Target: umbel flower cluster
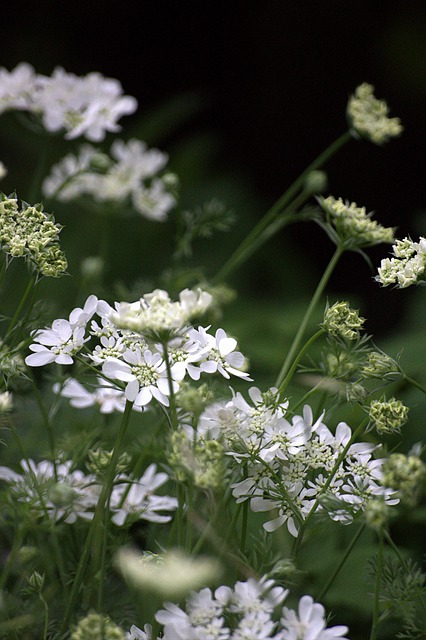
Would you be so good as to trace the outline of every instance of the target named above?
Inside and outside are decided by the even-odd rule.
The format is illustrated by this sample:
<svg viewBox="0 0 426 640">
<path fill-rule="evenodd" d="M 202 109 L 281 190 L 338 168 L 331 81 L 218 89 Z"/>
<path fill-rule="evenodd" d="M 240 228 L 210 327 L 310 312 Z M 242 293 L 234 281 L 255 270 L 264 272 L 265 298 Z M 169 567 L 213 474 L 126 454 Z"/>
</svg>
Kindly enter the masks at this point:
<svg viewBox="0 0 426 640">
<path fill-rule="evenodd" d="M 241 479 L 232 483 L 233 494 L 238 503 L 249 500 L 252 511 L 261 512 L 275 511 L 277 516 L 263 524 L 266 531 L 273 531 L 285 523 L 290 533 L 297 538 L 301 526 L 313 513 L 327 513 L 330 518 L 343 524 L 349 524 L 364 511 L 369 501 L 378 501 L 390 505 L 399 503 L 394 490 L 382 485 L 382 469 L 385 459 L 374 459 L 375 446 L 365 442 L 354 442 L 351 428 L 344 421 L 338 424 L 334 434 L 322 421 L 323 414 L 314 421 L 311 407 L 305 405 L 302 415 L 287 416 L 288 402 L 282 403 L 276 388 L 262 394 L 256 387 L 249 390 L 251 403 L 247 402 L 239 392 L 229 402 L 213 403 L 200 417 L 196 437 L 205 441 L 216 440 L 224 442 L 225 450 L 239 466 Z M 188 437 L 195 437 L 187 428 Z"/>
<path fill-rule="evenodd" d="M 399 288 L 405 288 L 413 284 L 420 285 L 424 285 L 426 281 L 425 277 L 426 255 L 426 238 L 420 237 L 419 242 L 414 242 L 407 237 L 402 240 L 397 240 L 392 248 L 393 257 L 382 259 L 376 278 L 377 281 L 384 286 L 394 285 Z"/>
<path fill-rule="evenodd" d="M 46 214 L 40 204 L 32 206 L 22 201 L 20 208 L 15 193 L 10 196 L 0 193 L 0 248 L 6 255 L 9 260 L 13 258 L 22 257 L 28 262 L 31 269 L 41 276 L 57 277 L 62 275 L 67 267 L 67 261 L 59 245 L 59 234 L 62 227 L 56 223 L 52 214 Z"/>
<path fill-rule="evenodd" d="M 401 134 L 403 130 L 400 120 L 398 117 L 388 118 L 389 108 L 385 101 L 377 99 L 374 95 L 374 87 L 370 84 L 365 82 L 358 86 L 354 94 L 349 99 L 347 107 L 347 117 L 354 135 L 366 138 L 376 144 L 380 145 Z"/>
<path fill-rule="evenodd" d="M 76 308 L 70 314 L 68 319 L 56 319 L 51 327 L 35 331 L 30 349 L 33 353 L 25 358 L 28 366 L 41 366 L 54 362 L 61 364 L 72 364 L 84 347 L 81 357 L 99 370 L 99 376 L 91 391 L 82 386 L 77 380 L 69 379 L 57 391 L 70 399 L 71 404 L 78 407 L 99 405 L 102 412 L 123 411 L 127 401 L 132 402 L 135 408 L 146 407 L 154 400 L 165 406 L 169 406 L 169 395 L 177 392 L 186 374 L 193 380 L 199 380 L 201 374 L 218 372 L 227 379 L 232 375 L 246 379 L 250 378 L 243 368 L 245 360 L 242 354 L 235 350 L 236 340 L 228 337 L 223 329 L 218 329 L 213 336 L 208 332 L 209 327 L 194 327 L 189 324 L 190 320 L 202 315 L 212 303 L 211 295 L 199 289 L 195 291 L 185 290 L 181 292 L 178 302 L 172 302 L 165 291 L 157 290 L 133 303 L 116 303 L 114 307 L 92 295 L 87 300 L 83 308 Z M 87 344 L 93 338 L 98 339 L 98 344 L 90 350 Z M 100 322 L 91 319 L 96 313 Z"/>
<path fill-rule="evenodd" d="M 124 95 L 121 84 L 117 79 L 106 78 L 99 73 L 93 72 L 83 77 L 67 72 L 61 67 L 56 67 L 51 76 L 37 74 L 29 63 L 20 63 L 12 72 L 0 67 L 0 114 L 8 110 L 23 111 L 38 119 L 48 132 L 57 132 L 65 130 L 65 138 L 69 140 L 83 136 L 92 141 L 98 142 L 104 139 L 106 132 L 118 132 L 121 128 L 116 122 L 124 115 L 132 114 L 137 108 L 136 98 Z"/>
<path fill-rule="evenodd" d="M 93 452 L 91 463 L 92 470 L 99 472 L 86 474 L 75 466 L 71 460 L 51 462 L 45 459 L 37 463 L 30 459 L 21 461 L 22 473 L 18 473 L 7 467 L 0 467 L 0 479 L 9 484 L 11 496 L 15 502 L 14 510 L 20 505 L 20 517 L 24 518 L 23 514 L 29 511 L 34 517 L 72 524 L 79 519 L 88 521 L 92 519 L 102 491 L 102 479 L 99 474 L 102 470 L 97 462 L 101 452 Z M 120 473 L 116 474 L 109 504 L 111 520 L 118 527 L 129 525 L 138 520 L 143 520 L 160 523 L 165 523 L 171 520 L 171 513 L 178 507 L 176 498 L 165 495 L 156 495 L 156 491 L 168 481 L 168 475 L 163 472 L 157 472 L 156 464 L 151 464 L 140 478 Z"/>
<path fill-rule="evenodd" d="M 121 206 L 128 201 L 138 213 L 147 218 L 164 221 L 169 210 L 177 203 L 172 191 L 176 185 L 176 177 L 172 173 L 161 173 L 168 161 L 168 155 L 156 149 L 148 149 L 145 143 L 139 140 L 133 139 L 126 142 L 122 140 L 114 140 L 109 155 L 102 153 L 96 148 L 89 144 L 82 145 L 76 155 L 70 153 L 52 167 L 50 173 L 43 182 L 42 189 L 45 196 L 61 201 L 68 201 L 88 195 L 97 203 L 116 203 Z"/>
</svg>

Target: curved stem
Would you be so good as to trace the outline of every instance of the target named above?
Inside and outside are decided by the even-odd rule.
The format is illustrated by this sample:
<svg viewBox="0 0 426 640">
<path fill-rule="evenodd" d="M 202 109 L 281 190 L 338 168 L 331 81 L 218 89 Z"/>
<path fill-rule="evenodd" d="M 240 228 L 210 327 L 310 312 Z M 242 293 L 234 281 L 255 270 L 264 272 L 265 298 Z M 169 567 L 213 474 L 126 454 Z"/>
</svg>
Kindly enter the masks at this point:
<svg viewBox="0 0 426 640">
<path fill-rule="evenodd" d="M 26 289 L 16 310 L 14 315 L 11 320 L 7 329 L 4 339 L 6 341 L 9 335 L 13 330 L 18 318 L 27 299 L 30 293 L 33 289 L 35 282 L 35 276 L 32 276 L 29 281 Z"/>
<path fill-rule="evenodd" d="M 414 379 L 403 373 L 403 376 L 404 380 L 421 391 L 422 392 L 426 394 L 426 387 L 423 386 Z"/>
<path fill-rule="evenodd" d="M 295 359 L 292 365 L 285 378 L 281 384 L 279 388 L 280 395 L 282 398 L 282 395 L 289 383 L 302 357 L 315 341 L 325 333 L 325 329 L 320 329 L 307 341 L 300 351 L 298 355 Z"/>
<path fill-rule="evenodd" d="M 256 242 L 261 235 L 277 217 L 281 213 L 291 204 L 291 211 L 288 212 L 290 222 L 296 207 L 293 207 L 292 200 L 295 198 L 305 179 L 308 174 L 324 165 L 343 145 L 351 139 L 350 131 L 346 131 L 316 158 L 293 183 L 275 203 L 248 234 L 212 280 L 214 282 L 222 281 L 244 261 L 261 243 Z M 309 196 L 304 192 L 304 199 Z M 280 227 L 285 223 L 284 219 Z"/>
<path fill-rule="evenodd" d="M 275 383 L 276 387 L 280 388 L 287 376 L 293 365 L 293 361 L 308 324 L 315 309 L 341 256 L 345 252 L 345 247 L 338 245 L 316 289 L 294 339 Z"/>
</svg>

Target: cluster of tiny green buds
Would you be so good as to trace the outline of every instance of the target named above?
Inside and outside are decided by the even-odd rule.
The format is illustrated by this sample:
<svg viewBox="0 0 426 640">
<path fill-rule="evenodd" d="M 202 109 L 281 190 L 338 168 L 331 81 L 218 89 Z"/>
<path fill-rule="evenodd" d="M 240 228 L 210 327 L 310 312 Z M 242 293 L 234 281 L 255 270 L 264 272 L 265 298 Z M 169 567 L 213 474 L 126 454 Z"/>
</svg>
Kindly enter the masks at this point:
<svg viewBox="0 0 426 640">
<path fill-rule="evenodd" d="M 359 316 L 359 311 L 351 308 L 348 302 L 342 301 L 334 304 L 330 307 L 326 308 L 322 325 L 325 331 L 334 337 L 342 338 L 349 341 L 358 339 L 360 335 L 360 331 L 366 319 Z"/>
<path fill-rule="evenodd" d="M 339 354 L 332 353 L 328 353 L 323 362 L 324 373 L 331 378 L 341 378 L 345 379 L 353 377 L 354 374 L 357 369 L 357 365 L 349 353 L 345 351 L 341 351 Z"/>
<path fill-rule="evenodd" d="M 393 380 L 399 378 L 402 374 L 401 370 L 397 362 L 392 358 L 383 352 L 379 351 L 372 351 L 367 356 L 367 360 L 361 369 L 361 373 L 364 378 L 373 378 Z"/>
<path fill-rule="evenodd" d="M 204 383 L 197 387 L 195 387 L 186 382 L 183 382 L 176 396 L 176 401 L 177 407 L 181 409 L 186 413 L 190 414 L 194 417 L 195 421 L 204 410 L 206 406 L 212 402 L 213 398 L 213 394 L 208 385 Z"/>
<path fill-rule="evenodd" d="M 80 620 L 74 628 L 70 636 L 71 640 L 126 640 L 126 634 L 124 630 L 116 624 L 107 616 L 93 612 L 92 612 Z"/>
<path fill-rule="evenodd" d="M 378 274 L 375 279 L 383 286 L 394 285 L 399 288 L 405 288 L 413 284 L 420 285 L 426 285 L 426 279 L 425 269 L 426 265 L 426 238 L 420 237 L 418 242 L 413 242 L 410 238 L 406 238 L 396 241 L 392 248 L 393 257 L 382 259 L 381 264 L 378 270 Z"/>
<path fill-rule="evenodd" d="M 404 405 L 401 401 L 392 398 L 389 400 L 382 399 L 372 401 L 369 408 L 370 425 L 380 434 L 387 434 L 400 432 L 401 427 L 408 421 L 408 407 Z"/>
<path fill-rule="evenodd" d="M 104 474 L 108 468 L 109 468 L 113 452 L 105 450 L 100 447 L 94 450 L 89 450 L 88 455 L 89 462 L 88 460 L 87 466 L 89 470 L 98 475 Z M 128 453 L 124 452 L 119 456 L 116 468 L 116 473 L 123 473 L 128 467 L 131 461 L 131 457 Z"/>
<path fill-rule="evenodd" d="M 324 228 L 333 242 L 338 245 L 345 243 L 348 249 L 357 249 L 372 246 L 381 243 L 392 243 L 394 240 L 394 228 L 388 228 L 381 225 L 376 221 L 371 219 L 372 212 L 367 213 L 365 207 L 358 207 L 356 203 L 343 202 L 342 198 L 336 199 L 331 195 L 326 198 L 320 196 L 316 198 L 326 217 L 325 222 L 318 220 L 319 224 Z"/>
<path fill-rule="evenodd" d="M 382 484 L 386 486 L 397 490 L 401 503 L 410 507 L 415 506 L 422 492 L 423 486 L 426 476 L 426 466 L 418 455 L 405 455 L 401 453 L 392 453 L 382 467 Z"/>
<path fill-rule="evenodd" d="M 2 375 L 5 385 L 7 386 L 17 378 L 22 376 L 25 372 L 26 368 L 22 354 L 23 345 L 21 343 L 12 349 L 0 339 L 0 374 Z"/>
<path fill-rule="evenodd" d="M 305 193 L 310 195 L 323 193 L 327 190 L 328 182 L 328 178 L 326 172 L 319 170 L 313 170 L 308 173 L 305 177 L 303 183 L 303 189 Z"/>
<path fill-rule="evenodd" d="M 368 395 L 368 390 L 364 386 L 359 383 L 349 383 L 346 387 L 346 395 L 348 402 L 355 402 L 362 403 Z"/>
<path fill-rule="evenodd" d="M 215 440 L 199 440 L 195 443 L 189 441 L 187 435 L 182 431 L 177 431 L 172 434 L 170 444 L 170 449 L 168 457 L 168 461 L 172 469 L 177 480 L 184 482 L 189 481 L 200 489 L 217 490 L 223 487 L 224 482 L 226 478 L 225 457 L 224 449 L 223 445 Z"/>
<path fill-rule="evenodd" d="M 387 523 L 391 514 L 391 508 L 381 498 L 376 498 L 368 501 L 367 502 L 364 509 L 364 517 L 367 525 L 374 530 L 381 530 Z"/>
<path fill-rule="evenodd" d="M 0 198 L 0 248 L 10 258 L 23 257 L 39 276 L 58 277 L 64 273 L 67 267 L 67 262 L 64 254 L 59 247 L 59 234 L 62 227 L 56 224 L 53 215 L 45 213 L 41 204 L 32 206 L 22 201 L 20 209 L 15 193 L 8 197 L 1 193 Z"/>
<path fill-rule="evenodd" d="M 29 587 L 32 590 L 37 593 L 41 593 L 42 590 L 44 585 L 45 579 L 45 575 L 40 573 L 36 571 L 34 571 L 28 579 Z"/>
<path fill-rule="evenodd" d="M 347 106 L 347 116 L 352 135 L 356 137 L 366 138 L 375 144 L 380 145 L 386 142 L 390 139 L 399 136 L 403 130 L 399 117 L 388 118 L 389 108 L 385 101 L 377 99 L 374 95 L 374 87 L 368 83 L 363 83 L 356 88 L 354 95 L 349 98 Z"/>
</svg>

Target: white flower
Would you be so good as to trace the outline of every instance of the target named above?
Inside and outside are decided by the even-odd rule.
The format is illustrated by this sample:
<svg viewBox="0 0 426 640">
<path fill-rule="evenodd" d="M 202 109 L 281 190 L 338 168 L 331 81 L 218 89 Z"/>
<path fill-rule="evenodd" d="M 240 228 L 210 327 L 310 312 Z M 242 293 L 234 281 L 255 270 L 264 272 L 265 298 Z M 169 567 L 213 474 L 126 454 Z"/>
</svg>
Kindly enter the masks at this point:
<svg viewBox="0 0 426 640">
<path fill-rule="evenodd" d="M 164 598 L 181 598 L 187 595 L 190 591 L 217 579 L 222 570 L 217 559 L 202 556 L 196 557 L 190 557 L 177 550 L 170 550 L 161 555 L 142 555 L 138 552 L 124 548 L 119 550 L 116 559 L 116 563 L 124 578 L 137 588 L 146 590 L 150 593 L 154 592 Z M 182 618 L 188 617 L 177 606 L 166 603 L 166 608 L 173 607 L 183 614 Z M 161 611 L 156 616 L 158 621 L 161 616 Z"/>
<path fill-rule="evenodd" d="M 153 398 L 165 406 L 170 404 L 167 396 L 171 393 L 167 372 L 166 364 L 159 353 L 153 354 L 149 349 L 142 351 L 139 347 L 134 350 L 127 349 L 120 360 L 113 358 L 104 363 L 102 370 L 107 377 L 117 379 L 126 382 L 125 395 L 126 399 L 138 406 L 147 406 Z M 172 378 L 171 383 L 174 392 L 178 390 L 178 384 Z"/>
<path fill-rule="evenodd" d="M 52 167 L 50 173 L 44 180 L 42 186 L 42 192 L 47 197 L 53 197 L 61 201 L 69 201 L 83 194 L 88 193 L 94 194 L 102 190 L 102 175 L 90 171 L 91 165 L 93 160 L 98 154 L 97 150 L 90 144 L 81 145 L 78 155 L 68 154 L 59 162 Z"/>
<path fill-rule="evenodd" d="M 237 345 L 237 341 L 233 338 L 229 338 L 224 330 L 220 328 L 216 331 L 215 336 L 208 334 L 206 329 L 200 326 L 197 330 L 193 328 L 188 331 L 189 338 L 195 342 L 198 342 L 201 348 L 199 356 L 200 363 L 198 368 L 200 372 L 213 373 L 218 372 L 224 377 L 229 379 L 231 374 L 250 381 L 249 374 L 241 370 L 245 363 L 244 356 L 239 352 L 234 350 Z M 198 379 L 199 376 L 192 375 L 193 379 Z"/>
<path fill-rule="evenodd" d="M 99 406 L 101 414 L 109 414 L 116 411 L 120 412 L 124 412 L 126 401 L 123 391 L 114 387 L 104 379 L 100 377 L 98 379 L 98 386 L 91 392 L 76 380 L 72 378 L 68 378 L 63 385 L 56 383 L 53 387 L 53 391 L 70 400 L 70 405 L 77 408 L 86 408 L 92 406 Z"/>
<path fill-rule="evenodd" d="M 336 638 L 343 638 L 348 631 L 348 627 L 341 625 L 326 629 L 326 622 L 324 617 L 325 611 L 322 605 L 314 602 L 311 596 L 305 595 L 299 600 L 298 614 L 294 611 L 285 607 L 283 610 L 283 616 L 280 620 L 283 630 L 280 636 L 280 640 L 332 640 Z"/>
<path fill-rule="evenodd" d="M 31 108 L 31 98 L 35 90 L 35 86 L 36 76 L 33 67 L 27 63 L 19 63 L 14 70 L 9 72 L 4 68 L 0 68 L 0 114 L 9 109 L 27 110 Z"/>
<path fill-rule="evenodd" d="M 159 221 L 165 221 L 167 214 L 175 205 L 176 201 L 173 195 L 166 190 L 164 183 L 161 179 L 154 179 L 151 185 L 147 187 L 140 186 L 132 192 L 132 203 L 136 211 L 137 211 L 147 218 Z"/>
<path fill-rule="evenodd" d="M 134 625 L 131 626 L 130 630 L 127 634 L 127 640 L 152 640 L 152 626 L 148 624 L 144 624 L 144 630 L 140 629 Z"/>
<path fill-rule="evenodd" d="M 155 464 L 151 464 L 139 480 L 130 480 L 124 479 L 114 487 L 110 502 L 110 507 L 114 514 L 111 521 L 118 526 L 123 526 L 129 516 L 132 519 L 142 519 L 152 522 L 163 523 L 170 522 L 172 515 L 163 515 L 158 512 L 163 511 L 172 511 L 176 509 L 178 505 L 176 498 L 168 496 L 157 496 L 153 493 L 169 479 L 168 475 L 163 472 L 157 473 L 157 468 Z"/>
<path fill-rule="evenodd" d="M 87 323 L 96 311 L 98 301 L 95 295 L 91 295 L 86 301 L 84 308 L 76 308 L 69 314 L 69 320 L 61 319 L 54 320 L 50 329 L 49 328 L 37 330 L 32 334 L 35 343 L 28 346 L 33 353 L 26 357 L 25 361 L 28 366 L 43 366 L 47 364 L 55 362 L 58 364 L 68 365 L 74 362 L 73 356 L 79 352 L 90 337 L 85 338 L 85 327 Z"/>
</svg>

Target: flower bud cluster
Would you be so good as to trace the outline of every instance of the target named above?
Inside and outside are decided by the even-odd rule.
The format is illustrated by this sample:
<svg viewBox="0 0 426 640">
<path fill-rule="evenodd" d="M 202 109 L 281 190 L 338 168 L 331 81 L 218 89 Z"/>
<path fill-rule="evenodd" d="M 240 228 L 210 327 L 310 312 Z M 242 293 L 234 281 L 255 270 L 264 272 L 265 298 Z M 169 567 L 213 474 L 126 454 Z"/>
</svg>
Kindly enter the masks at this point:
<svg viewBox="0 0 426 640">
<path fill-rule="evenodd" d="M 226 477 L 226 462 L 225 450 L 222 444 L 215 440 L 206 440 L 201 437 L 192 443 L 184 432 L 179 430 L 174 432 L 171 437 L 170 450 L 168 457 L 169 464 L 173 471 L 176 478 L 181 481 L 189 481 L 201 489 L 213 490 L 214 491 L 223 487 Z"/>
<path fill-rule="evenodd" d="M 384 484 L 397 490 L 399 498 L 403 504 L 411 507 L 415 506 L 422 491 L 424 482 L 426 477 L 426 466 L 422 460 L 416 455 L 405 455 L 401 453 L 392 453 L 386 461 L 383 467 L 383 476 L 382 480 Z"/>
<path fill-rule="evenodd" d="M 361 373 L 364 378 L 393 379 L 400 377 L 401 373 L 400 368 L 395 360 L 383 352 L 373 351 L 367 355 L 367 360 L 361 369 Z"/>
<path fill-rule="evenodd" d="M 0 67 L 0 114 L 7 110 L 15 110 L 24 111 L 40 119 L 42 125 L 48 132 L 57 132 L 65 130 L 65 138 L 71 140 L 83 135 L 89 140 L 100 141 L 104 139 L 106 132 L 116 132 L 121 129 L 117 122 L 122 116 L 133 113 L 137 107 L 137 100 L 130 96 L 124 96 L 121 84 L 118 80 L 104 77 L 100 73 L 94 72 L 82 77 L 66 72 L 62 67 L 56 67 L 51 76 L 36 74 L 34 68 L 27 63 L 20 63 L 12 72 Z"/>
<path fill-rule="evenodd" d="M 62 227 L 55 223 L 53 215 L 44 212 L 41 204 L 31 206 L 22 201 L 20 210 L 15 194 L 9 197 L 1 192 L 0 197 L 0 247 L 9 258 L 23 257 L 40 276 L 58 277 L 64 274 L 67 267 L 67 261 L 59 246 L 59 234 Z"/>
<path fill-rule="evenodd" d="M 378 274 L 375 279 L 384 286 L 393 284 L 399 288 L 405 288 L 413 284 L 422 285 L 426 283 L 425 271 L 426 261 L 426 238 L 420 237 L 419 242 L 414 242 L 407 237 L 402 240 L 397 240 L 392 248 L 393 257 L 382 259 L 381 264 L 378 270 Z"/>
<path fill-rule="evenodd" d="M 348 302 L 342 301 L 334 304 L 330 307 L 326 307 L 323 324 L 322 325 L 325 331 L 335 337 L 343 338 L 350 341 L 359 338 L 361 329 L 366 319 L 359 316 L 359 311 L 351 308 Z"/>
<path fill-rule="evenodd" d="M 395 117 L 391 118 L 388 117 L 389 109 L 385 101 L 375 98 L 374 93 L 374 87 L 367 83 L 363 83 L 356 88 L 355 93 L 349 99 L 347 107 L 347 117 L 353 134 L 357 137 L 362 137 L 367 139 L 375 144 L 380 145 L 392 138 L 398 136 L 402 133 L 403 129 L 399 118 Z"/>
<path fill-rule="evenodd" d="M 401 427 L 407 422 L 409 409 L 401 401 L 394 398 L 389 399 L 391 400 L 375 400 L 371 402 L 369 409 L 369 416 L 371 424 L 379 434 L 386 434 L 399 432 Z"/>
<path fill-rule="evenodd" d="M 349 247 L 366 247 L 381 243 L 392 243 L 394 240 L 394 229 L 381 226 L 377 221 L 371 219 L 372 213 L 367 213 L 365 207 L 359 207 L 354 203 L 345 202 L 340 198 L 336 200 L 332 195 L 326 198 L 319 196 L 317 200 L 326 215 L 326 220 L 327 224 L 326 229 L 333 240 L 335 234 L 339 241 L 348 243 Z"/>
<path fill-rule="evenodd" d="M 114 140 L 110 150 L 110 155 L 102 154 L 90 144 L 82 145 L 76 155 L 69 154 L 51 168 L 51 173 L 43 180 L 42 191 L 46 197 L 68 202 L 78 197 L 89 196 L 97 203 L 114 203 L 116 207 L 122 207 L 129 202 L 136 211 L 146 218 L 163 221 L 176 202 L 175 196 L 177 189 L 176 179 L 171 181 L 171 174 L 161 173 L 168 161 L 168 155 L 156 149 L 148 149 L 145 143 L 135 138 L 126 142 L 122 140 Z"/>
<path fill-rule="evenodd" d="M 122 628 L 116 624 L 107 616 L 93 612 L 92 612 L 80 620 L 74 628 L 70 636 L 71 640 L 126 640 L 127 635 Z"/>
</svg>

